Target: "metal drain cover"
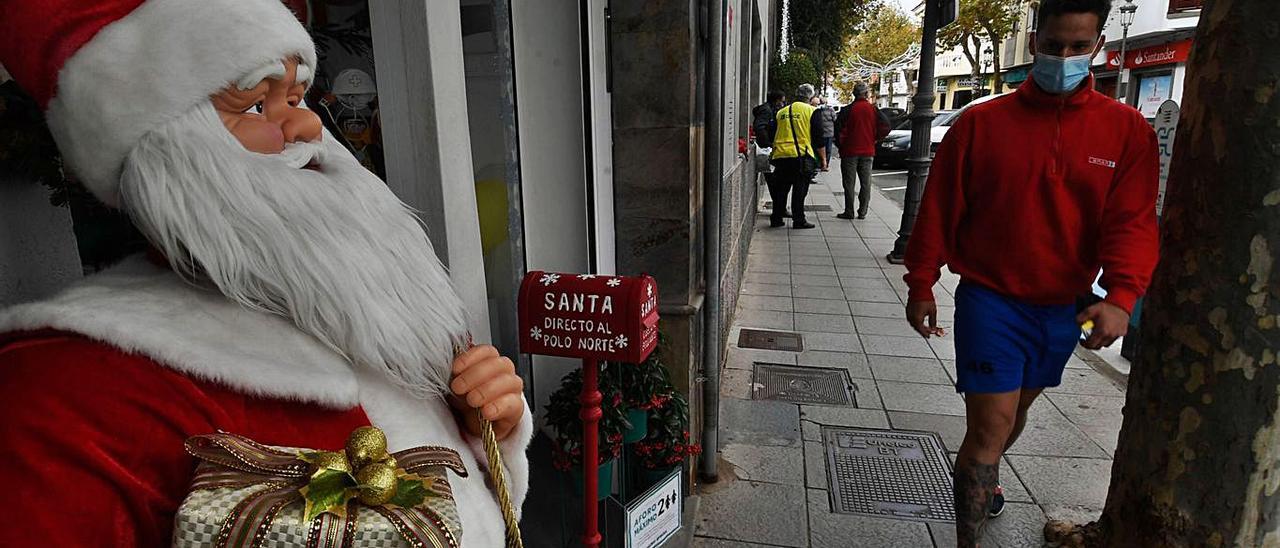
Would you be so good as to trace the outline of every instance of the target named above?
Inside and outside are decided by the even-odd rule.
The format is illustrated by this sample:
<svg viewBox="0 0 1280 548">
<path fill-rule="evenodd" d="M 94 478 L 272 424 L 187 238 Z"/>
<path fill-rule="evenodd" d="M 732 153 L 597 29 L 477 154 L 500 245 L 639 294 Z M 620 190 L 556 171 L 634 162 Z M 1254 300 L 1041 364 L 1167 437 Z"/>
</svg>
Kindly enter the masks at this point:
<svg viewBox="0 0 1280 548">
<path fill-rule="evenodd" d="M 767 330 L 741 329 L 738 344 L 739 348 L 751 348 L 795 352 L 801 352 L 803 348 L 803 339 L 799 333 Z"/>
<path fill-rule="evenodd" d="M 824 427 L 822 431 L 827 460 L 829 486 L 835 512 L 916 521 L 954 522 L 951 463 L 938 435 L 930 432 Z"/>
<path fill-rule="evenodd" d="M 805 404 L 855 405 L 856 401 L 847 372 L 843 370 L 791 366 L 779 364 L 757 363 L 754 365 L 752 398 L 759 400 L 779 400 Z"/>
<path fill-rule="evenodd" d="M 829 205 L 823 204 L 819 204 L 815 205 L 806 205 L 805 208 L 806 211 L 814 211 L 829 212 L 833 211 L 833 207 Z"/>
</svg>

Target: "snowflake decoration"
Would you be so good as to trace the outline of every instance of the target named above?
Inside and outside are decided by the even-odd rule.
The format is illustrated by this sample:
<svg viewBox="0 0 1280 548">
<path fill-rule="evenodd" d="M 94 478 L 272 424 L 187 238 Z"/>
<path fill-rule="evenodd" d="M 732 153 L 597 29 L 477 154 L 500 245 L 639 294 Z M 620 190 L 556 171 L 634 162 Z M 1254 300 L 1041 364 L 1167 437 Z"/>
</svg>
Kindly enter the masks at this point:
<svg viewBox="0 0 1280 548">
<path fill-rule="evenodd" d="M 616 278 L 612 278 L 606 282 L 606 285 L 610 287 L 617 287 L 621 284 L 621 280 L 620 280 Z"/>
<path fill-rule="evenodd" d="M 560 279 L 560 275 L 556 274 L 543 274 L 539 280 L 539 283 L 541 283 L 545 286 L 549 286 L 555 283 Z"/>
<path fill-rule="evenodd" d="M 619 348 L 626 348 L 628 343 L 628 338 L 624 335 L 619 334 L 614 340 L 615 345 Z"/>
<path fill-rule="evenodd" d="M 533 327 L 530 331 L 530 335 L 534 340 L 541 341 L 542 339 L 542 330 L 538 327 Z"/>
<path fill-rule="evenodd" d="M 595 279 L 597 276 L 594 274 L 581 274 L 576 277 L 580 280 L 586 280 Z"/>
</svg>

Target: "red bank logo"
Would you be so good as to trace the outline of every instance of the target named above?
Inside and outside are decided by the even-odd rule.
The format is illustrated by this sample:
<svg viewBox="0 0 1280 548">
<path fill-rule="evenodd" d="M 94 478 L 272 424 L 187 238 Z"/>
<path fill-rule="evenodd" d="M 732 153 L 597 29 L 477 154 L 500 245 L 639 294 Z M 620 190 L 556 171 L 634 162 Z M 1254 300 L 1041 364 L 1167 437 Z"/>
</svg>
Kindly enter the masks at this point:
<svg viewBox="0 0 1280 548">
<path fill-rule="evenodd" d="M 1114 169 L 1116 166 L 1116 161 L 1108 160 L 1096 157 L 1090 156 L 1087 161 L 1091 164 Z"/>
</svg>

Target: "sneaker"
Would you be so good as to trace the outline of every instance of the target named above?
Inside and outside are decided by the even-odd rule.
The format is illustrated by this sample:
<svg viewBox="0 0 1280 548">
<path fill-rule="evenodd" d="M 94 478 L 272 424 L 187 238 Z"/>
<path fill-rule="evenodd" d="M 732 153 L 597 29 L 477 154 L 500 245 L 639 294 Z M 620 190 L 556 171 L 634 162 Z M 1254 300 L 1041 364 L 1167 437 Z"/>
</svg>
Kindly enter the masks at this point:
<svg viewBox="0 0 1280 548">
<path fill-rule="evenodd" d="M 840 213 L 835 216 L 840 219 L 851 220 L 855 218 L 856 217 L 852 214 L 846 213 Z"/>
<path fill-rule="evenodd" d="M 809 229 L 816 228 L 816 225 L 812 224 L 813 223 L 803 222 L 805 223 L 793 224 L 792 229 Z"/>
<path fill-rule="evenodd" d="M 1003 494 L 1003 487 L 997 486 L 993 494 L 988 512 L 988 516 L 991 518 L 995 518 L 1002 514 L 1005 507 L 1005 498 Z"/>
</svg>

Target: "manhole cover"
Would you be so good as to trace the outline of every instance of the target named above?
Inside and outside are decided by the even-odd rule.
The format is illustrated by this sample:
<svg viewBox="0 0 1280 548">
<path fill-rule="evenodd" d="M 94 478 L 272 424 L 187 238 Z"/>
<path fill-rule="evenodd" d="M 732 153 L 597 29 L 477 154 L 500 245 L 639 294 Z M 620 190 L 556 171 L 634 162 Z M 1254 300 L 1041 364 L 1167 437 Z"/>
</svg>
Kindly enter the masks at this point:
<svg viewBox="0 0 1280 548">
<path fill-rule="evenodd" d="M 738 344 L 739 348 L 752 348 L 783 351 L 799 352 L 803 350 L 802 336 L 798 333 L 766 330 L 746 329 L 741 329 Z"/>
<path fill-rule="evenodd" d="M 938 435 L 928 432 L 822 427 L 823 442 L 826 449 L 829 485 L 835 512 L 905 520 L 954 522 L 951 463 Z"/>
<path fill-rule="evenodd" d="M 753 399 L 762 400 L 780 400 L 805 404 L 855 405 L 856 401 L 847 372 L 841 370 L 791 366 L 779 364 L 755 363 L 753 378 Z"/>
</svg>

